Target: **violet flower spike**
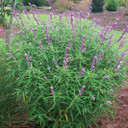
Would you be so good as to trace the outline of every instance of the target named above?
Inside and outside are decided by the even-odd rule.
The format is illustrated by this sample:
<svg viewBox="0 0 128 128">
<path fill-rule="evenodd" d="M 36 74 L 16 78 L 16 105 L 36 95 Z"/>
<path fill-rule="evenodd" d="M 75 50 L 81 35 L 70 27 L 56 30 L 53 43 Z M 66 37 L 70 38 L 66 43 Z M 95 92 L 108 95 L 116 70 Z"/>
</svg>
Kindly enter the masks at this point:
<svg viewBox="0 0 128 128">
<path fill-rule="evenodd" d="M 12 15 L 15 19 L 18 23 L 19 22 L 17 18 L 13 9 L 11 5 L 8 5 L 8 7 L 10 7 L 12 14 Z"/>
<path fill-rule="evenodd" d="M 75 30 L 73 33 L 73 37 L 75 40 Z"/>
<path fill-rule="evenodd" d="M 107 102 L 105 103 L 112 104 L 112 102 L 110 101 L 105 101 Z"/>
<path fill-rule="evenodd" d="M 109 91 L 114 93 L 114 90 L 110 89 Z"/>
<path fill-rule="evenodd" d="M 19 31 L 19 33 L 21 34 L 23 41 L 24 39 L 22 31 Z"/>
<path fill-rule="evenodd" d="M 51 69 L 49 68 L 46 69 L 51 73 Z"/>
<path fill-rule="evenodd" d="M 68 40 L 68 44 L 71 49 L 71 44 L 69 38 Z"/>
<path fill-rule="evenodd" d="M 126 53 L 124 52 L 123 52 L 119 60 L 113 70 L 114 72 L 120 64 L 122 59 Z"/>
<path fill-rule="evenodd" d="M 124 61 L 126 62 L 127 63 L 128 63 L 128 59 Z"/>
<path fill-rule="evenodd" d="M 71 24 L 73 29 L 74 24 L 73 23 L 73 16 L 74 16 L 72 12 L 71 15 Z"/>
<path fill-rule="evenodd" d="M 54 93 L 53 88 L 52 86 L 51 88 L 51 93 L 53 94 Z"/>
<path fill-rule="evenodd" d="M 94 67 L 95 63 L 95 61 L 97 58 L 97 56 L 94 56 L 91 68 L 89 69 L 92 71 Z"/>
<path fill-rule="evenodd" d="M 82 11 L 80 11 L 80 23 L 81 21 L 82 15 Z"/>
<path fill-rule="evenodd" d="M 92 98 L 95 102 L 96 98 L 93 96 L 92 97 Z"/>
<path fill-rule="evenodd" d="M 101 50 L 98 58 L 98 62 L 100 62 L 101 58 L 101 57 L 103 50 Z"/>
<path fill-rule="evenodd" d="M 104 76 L 102 80 L 102 82 L 107 78 L 109 78 L 109 76 Z"/>
<path fill-rule="evenodd" d="M 43 33 L 43 26 L 41 26 L 41 30 Z"/>
<path fill-rule="evenodd" d="M 110 39 L 108 43 L 107 49 L 109 49 L 111 41 L 112 41 L 112 38 L 114 34 L 113 34 L 108 38 Z"/>
<path fill-rule="evenodd" d="M 80 51 L 83 51 L 84 43 L 85 35 L 83 35 L 81 43 L 81 47 Z"/>
<path fill-rule="evenodd" d="M 13 58 L 15 57 L 10 53 L 7 53 L 7 55 L 8 55 Z"/>
<path fill-rule="evenodd" d="M 118 98 L 120 99 L 125 96 L 125 94 L 121 94 Z"/>
<path fill-rule="evenodd" d="M 42 44 L 40 40 L 39 42 L 39 46 L 41 54 L 42 52 Z"/>
<path fill-rule="evenodd" d="M 51 8 L 52 12 L 54 15 L 55 17 L 55 12 L 53 8 L 52 9 L 52 5 L 50 1 L 51 0 L 46 0 Z"/>
<path fill-rule="evenodd" d="M 35 8 L 38 15 L 38 17 L 40 17 L 38 8 L 37 7 L 35 4 L 31 5 Z"/>
<path fill-rule="evenodd" d="M 81 96 L 83 91 L 84 88 L 85 90 L 85 86 L 82 86 L 80 90 L 79 89 L 79 94 L 77 95 Z"/>
<path fill-rule="evenodd" d="M 48 29 L 46 24 L 45 28 L 45 32 L 48 45 L 51 45 L 48 33 Z"/>
<path fill-rule="evenodd" d="M 24 24 L 22 19 L 20 15 L 20 14 L 17 13 L 16 15 L 18 16 L 20 20 L 22 25 L 24 28 L 25 29 L 26 29 L 25 24 Z"/>
<path fill-rule="evenodd" d="M 87 12 L 86 10 L 85 18 L 88 18 L 90 14 L 90 11 L 93 0 L 90 0 L 89 6 Z"/>
<path fill-rule="evenodd" d="M 0 31 L 4 40 L 6 44 L 6 48 L 7 46 L 8 48 L 9 44 L 5 36 L 3 31 L 1 29 Z"/>
<path fill-rule="evenodd" d="M 31 9 L 31 13 L 33 16 L 33 17 L 37 24 L 39 24 L 38 20 L 37 20 L 33 10 L 32 7 L 31 3 L 28 3 Z"/>
<path fill-rule="evenodd" d="M 119 54 L 118 52 L 114 57 L 113 59 L 117 59 L 116 58 Z"/>
<path fill-rule="evenodd" d="M 114 28 L 117 23 L 119 16 L 123 9 L 122 6 L 117 13 L 117 14 L 114 21 L 113 20 L 112 28 L 110 29 Z"/>
<path fill-rule="evenodd" d="M 84 69 L 83 67 L 80 71 L 79 76 L 78 74 L 78 78 L 81 77 L 82 73 L 84 70 Z"/>
<path fill-rule="evenodd" d="M 118 40 L 115 42 L 117 43 L 121 40 L 127 31 L 128 30 L 128 26 L 127 24 L 122 34 Z"/>
<path fill-rule="evenodd" d="M 29 69 L 30 67 L 30 63 L 28 58 L 28 54 L 25 53 L 26 61 L 28 65 Z"/>
<path fill-rule="evenodd" d="M 55 58 L 53 58 L 54 63 L 57 68 L 57 62 Z"/>
<path fill-rule="evenodd" d="M 33 28 L 32 30 L 34 39 L 37 40 L 36 34 L 35 33 L 35 29 Z"/>
<path fill-rule="evenodd" d="M 48 80 L 48 78 L 46 77 L 44 77 L 47 82 Z"/>
<path fill-rule="evenodd" d="M 66 47 L 65 50 L 64 62 L 63 67 L 65 70 L 67 62 L 67 57 L 68 47 Z"/>
<path fill-rule="evenodd" d="M 30 20 L 30 17 L 29 17 L 27 12 L 23 3 L 21 3 L 22 8 L 23 6 L 24 12 L 29 20 Z"/>
</svg>

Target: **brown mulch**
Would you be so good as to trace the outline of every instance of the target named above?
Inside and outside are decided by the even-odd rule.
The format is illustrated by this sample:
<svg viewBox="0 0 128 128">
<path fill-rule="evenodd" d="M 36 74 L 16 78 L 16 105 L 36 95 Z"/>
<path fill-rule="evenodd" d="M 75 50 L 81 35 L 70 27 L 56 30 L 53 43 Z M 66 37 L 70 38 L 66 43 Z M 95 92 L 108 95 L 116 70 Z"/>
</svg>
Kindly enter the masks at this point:
<svg viewBox="0 0 128 128">
<path fill-rule="evenodd" d="M 114 117 L 114 119 L 112 119 L 108 120 L 106 116 L 104 114 L 103 116 L 101 120 L 101 121 L 98 122 L 99 126 L 98 124 L 98 128 L 128 128 L 128 87 L 122 87 L 121 90 L 121 92 L 119 92 L 119 96 L 121 94 L 125 94 L 125 96 L 121 98 L 121 101 L 117 101 L 116 103 L 118 106 L 119 107 L 115 106 L 114 108 L 115 112 Z"/>
</svg>

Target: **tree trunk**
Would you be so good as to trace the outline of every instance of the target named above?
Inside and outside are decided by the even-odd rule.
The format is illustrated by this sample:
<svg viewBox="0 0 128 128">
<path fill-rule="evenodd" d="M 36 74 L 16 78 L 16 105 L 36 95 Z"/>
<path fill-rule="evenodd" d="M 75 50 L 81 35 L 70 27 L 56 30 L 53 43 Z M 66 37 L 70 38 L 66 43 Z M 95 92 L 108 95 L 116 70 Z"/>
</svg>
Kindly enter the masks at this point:
<svg viewBox="0 0 128 128">
<path fill-rule="evenodd" d="M 12 32 L 13 28 L 13 15 L 11 15 L 10 20 L 9 27 L 9 31 L 11 32 L 7 32 L 7 40 L 9 44 L 10 41 L 10 36 Z M 13 0 L 13 4 L 12 7 L 14 11 L 16 4 L 16 0 Z"/>
</svg>

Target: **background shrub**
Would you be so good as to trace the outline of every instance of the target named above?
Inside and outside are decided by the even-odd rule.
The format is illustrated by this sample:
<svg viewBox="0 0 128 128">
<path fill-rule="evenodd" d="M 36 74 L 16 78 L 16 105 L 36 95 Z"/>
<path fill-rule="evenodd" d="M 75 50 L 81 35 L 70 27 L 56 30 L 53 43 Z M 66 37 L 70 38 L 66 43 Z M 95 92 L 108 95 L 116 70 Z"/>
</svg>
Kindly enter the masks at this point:
<svg viewBox="0 0 128 128">
<path fill-rule="evenodd" d="M 104 1 L 105 0 L 93 0 L 92 5 L 92 10 L 91 8 L 92 12 L 102 12 L 103 11 Z"/>
<path fill-rule="evenodd" d="M 106 10 L 111 11 L 117 11 L 119 7 L 118 1 L 116 0 L 108 0 L 106 4 Z"/>
<path fill-rule="evenodd" d="M 28 5 L 29 1 L 31 4 L 35 4 L 37 6 L 48 5 L 48 2 L 45 0 L 23 0 L 23 4 L 26 5 Z"/>
<path fill-rule="evenodd" d="M 75 18 L 69 17 L 64 17 L 60 14 L 60 20 L 57 16 L 56 18 L 53 17 L 46 22 L 46 19 L 41 20 L 40 24 L 38 25 L 31 21 L 32 24 L 26 24 L 26 29 L 22 29 L 21 32 L 24 34 L 17 33 L 15 39 L 12 38 L 12 44 L 16 50 L 8 50 L 13 55 L 7 55 L 7 60 L 6 64 L 11 71 L 8 73 L 8 77 L 14 76 L 15 80 L 16 90 L 15 94 L 20 103 L 20 105 L 25 107 L 27 112 L 28 120 L 34 121 L 42 127 L 56 128 L 59 127 L 74 127 L 78 128 L 87 126 L 88 128 L 93 122 L 96 126 L 96 119 L 101 117 L 104 112 L 108 117 L 113 115 L 113 111 L 111 108 L 111 104 L 115 104 L 115 99 L 117 98 L 116 85 L 119 85 L 125 78 L 126 67 L 122 64 L 120 66 L 117 70 L 113 71 L 113 69 L 122 55 L 122 53 L 117 56 L 115 60 L 113 59 L 118 51 L 113 48 L 113 44 L 110 44 L 110 48 L 108 50 L 108 42 L 110 38 L 110 34 L 105 35 L 102 29 L 94 30 L 95 26 L 91 28 L 89 24 L 85 24 L 86 20 L 77 23 Z M 93 67 L 92 64 L 94 56 L 98 56 Z M 99 55 L 102 49 L 102 53 L 100 62 L 98 62 Z M 80 42 L 82 42 L 83 35 L 85 35 L 84 44 Z M 68 61 L 64 69 L 64 60 Z M 81 95 L 79 94 L 82 87 L 84 88 Z M 105 80 L 103 82 L 103 77 L 107 76 Z M 93 70 L 90 69 L 92 65 Z M 49 42 L 52 45 L 48 45 Z M 56 63 L 54 62 L 56 58 Z M 53 90 L 50 88 L 53 87 Z M 105 37 L 103 41 L 103 37 Z M 65 52 L 67 49 L 67 53 Z M 34 35 L 33 30 L 35 33 Z"/>
<path fill-rule="evenodd" d="M 118 0 L 119 6 L 126 6 L 126 0 Z"/>
</svg>

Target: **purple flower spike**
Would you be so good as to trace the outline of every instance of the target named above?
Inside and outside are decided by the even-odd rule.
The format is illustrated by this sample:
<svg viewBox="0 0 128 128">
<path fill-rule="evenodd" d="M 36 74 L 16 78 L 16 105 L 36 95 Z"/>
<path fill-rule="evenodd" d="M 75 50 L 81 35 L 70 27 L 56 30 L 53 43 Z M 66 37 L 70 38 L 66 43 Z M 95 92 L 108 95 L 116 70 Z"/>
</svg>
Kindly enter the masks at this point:
<svg viewBox="0 0 128 128">
<path fill-rule="evenodd" d="M 52 36 L 54 37 L 59 41 L 58 37 L 55 35 Z"/>
<path fill-rule="evenodd" d="M 109 78 L 109 76 L 104 76 L 102 80 L 102 82 L 107 78 Z"/>
<path fill-rule="evenodd" d="M 36 34 L 35 33 L 35 29 L 33 28 L 32 30 L 34 39 L 37 40 Z"/>
<path fill-rule="evenodd" d="M 23 3 L 21 3 L 22 8 L 23 6 L 24 12 L 29 20 L 30 20 L 30 17 L 29 17 L 27 12 Z"/>
<path fill-rule="evenodd" d="M 113 34 L 108 38 L 110 39 L 108 43 L 107 49 L 109 49 L 111 41 L 112 41 L 112 38 L 114 34 Z"/>
<path fill-rule="evenodd" d="M 66 47 L 65 50 L 64 62 L 63 67 L 65 70 L 67 62 L 67 57 L 68 47 Z"/>
<path fill-rule="evenodd" d="M 97 56 L 94 56 L 91 68 L 89 69 L 92 71 L 94 67 L 95 63 L 95 61 L 97 58 Z"/>
<path fill-rule="evenodd" d="M 54 15 L 55 17 L 55 12 L 53 8 L 52 9 L 52 5 L 50 1 L 51 0 L 46 0 L 51 8 L 52 12 Z"/>
<path fill-rule="evenodd" d="M 75 30 L 73 33 L 73 37 L 75 40 Z"/>
<path fill-rule="evenodd" d="M 84 86 L 83 85 L 79 91 L 79 94 L 77 95 L 81 96 L 84 88 L 86 87 Z"/>
<path fill-rule="evenodd" d="M 57 62 L 55 58 L 53 58 L 54 63 L 56 67 L 58 67 L 57 64 Z"/>
<path fill-rule="evenodd" d="M 32 16 L 33 14 L 33 17 L 37 24 L 39 24 L 38 20 L 37 20 L 33 10 L 32 7 L 31 3 L 28 3 L 31 9 L 31 11 L 30 9 Z"/>
<path fill-rule="evenodd" d="M 11 69 L 7 69 L 7 72 L 11 71 Z"/>
<path fill-rule="evenodd" d="M 19 33 L 21 34 L 23 41 L 24 39 L 22 31 L 19 31 Z"/>
<path fill-rule="evenodd" d="M 52 86 L 51 89 L 52 95 L 54 93 L 53 88 Z"/>
<path fill-rule="evenodd" d="M 114 90 L 110 89 L 109 91 L 114 93 Z"/>
<path fill-rule="evenodd" d="M 105 101 L 107 102 L 105 103 L 112 104 L 112 102 L 110 101 Z"/>
<path fill-rule="evenodd" d="M 10 53 L 7 53 L 7 55 L 8 55 L 13 58 L 15 57 Z"/>
<path fill-rule="evenodd" d="M 40 40 L 39 42 L 39 46 L 41 54 L 42 52 L 42 44 Z"/>
<path fill-rule="evenodd" d="M 123 38 L 128 29 L 128 25 L 127 24 L 122 34 L 118 40 L 115 42 L 117 43 Z"/>
<path fill-rule="evenodd" d="M 119 18 L 120 13 L 121 13 L 123 8 L 121 7 L 117 13 L 117 14 L 114 21 L 113 20 L 113 24 L 111 29 L 114 28 L 117 23 L 117 22 Z"/>
<path fill-rule="evenodd" d="M 48 45 L 51 45 L 48 33 L 48 29 L 46 24 L 45 28 L 45 32 Z"/>
<path fill-rule="evenodd" d="M 3 31 L 0 29 L 0 31 L 2 35 L 2 37 L 3 37 L 6 44 L 6 47 L 10 46 L 9 45 L 9 44 L 5 36 Z"/>
<path fill-rule="evenodd" d="M 84 45 L 84 43 L 85 35 L 83 35 L 81 43 L 81 47 L 80 51 L 83 51 Z"/>
<path fill-rule="evenodd" d="M 128 59 L 124 61 L 126 62 L 127 63 L 128 63 Z"/>
<path fill-rule="evenodd" d="M 98 58 L 98 62 L 100 62 L 101 58 L 101 57 L 103 50 L 101 50 Z"/>
<path fill-rule="evenodd" d="M 73 29 L 74 24 L 73 23 L 73 18 L 74 14 L 72 12 L 71 15 L 71 24 Z"/>
<path fill-rule="evenodd" d="M 41 30 L 43 33 L 43 26 L 41 26 Z"/>
<path fill-rule="evenodd" d="M 28 58 L 28 54 L 25 53 L 26 61 L 28 65 L 29 69 L 30 67 L 30 63 Z"/>
<path fill-rule="evenodd" d="M 119 54 L 118 52 L 114 57 L 113 59 L 117 59 L 116 58 Z"/>
<path fill-rule="evenodd" d="M 96 98 L 93 96 L 92 97 L 92 98 L 95 102 Z"/>
<path fill-rule="evenodd" d="M 46 77 L 44 77 L 47 82 L 48 80 L 48 78 Z"/>
<path fill-rule="evenodd" d="M 119 67 L 122 60 L 122 59 L 126 53 L 124 52 L 123 52 L 119 60 L 113 70 L 114 72 L 117 68 L 118 67 Z"/>
<path fill-rule="evenodd" d="M 121 94 L 118 98 L 120 99 L 125 96 L 125 94 Z"/>
<path fill-rule="evenodd" d="M 60 23 L 62 23 L 62 16 L 63 15 L 59 14 Z"/>
<path fill-rule="evenodd" d="M 51 69 L 49 68 L 46 69 L 51 73 Z"/>
<path fill-rule="evenodd" d="M 22 19 L 20 15 L 20 14 L 17 13 L 16 15 L 18 16 L 20 20 L 22 25 L 24 28 L 25 29 L 26 29 L 25 24 L 24 24 Z"/>
<path fill-rule="evenodd" d="M 83 67 L 80 71 L 79 76 L 78 74 L 78 78 L 81 77 L 82 73 L 84 70 L 84 69 Z"/>
<path fill-rule="evenodd" d="M 82 15 L 82 11 L 80 11 L 80 23 L 81 21 Z"/>
<path fill-rule="evenodd" d="M 37 7 L 35 4 L 31 5 L 35 8 L 38 15 L 38 17 L 40 17 L 38 8 Z"/>
<path fill-rule="evenodd" d="M 8 7 L 10 7 L 12 14 L 12 15 L 18 23 L 18 20 L 13 9 L 11 5 L 8 5 Z"/>
<path fill-rule="evenodd" d="M 71 44 L 69 38 L 68 40 L 68 44 L 71 49 Z"/>
<path fill-rule="evenodd" d="M 85 18 L 88 18 L 90 14 L 90 11 L 93 0 L 90 0 L 89 6 L 87 11 L 85 15 Z"/>
</svg>

